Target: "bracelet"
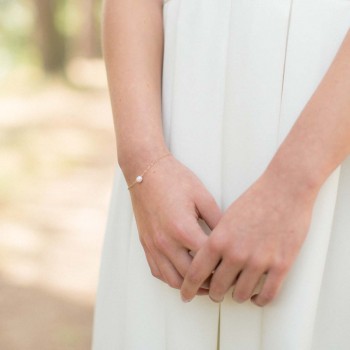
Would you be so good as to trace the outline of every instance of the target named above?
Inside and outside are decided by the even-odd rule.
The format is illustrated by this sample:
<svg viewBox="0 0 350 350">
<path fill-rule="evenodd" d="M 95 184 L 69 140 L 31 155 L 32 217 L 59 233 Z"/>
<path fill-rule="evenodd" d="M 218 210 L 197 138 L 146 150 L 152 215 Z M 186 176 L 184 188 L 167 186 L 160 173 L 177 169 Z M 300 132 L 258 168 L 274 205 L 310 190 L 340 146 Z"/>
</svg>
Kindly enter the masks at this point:
<svg viewBox="0 0 350 350">
<path fill-rule="evenodd" d="M 148 166 L 143 172 L 142 174 L 137 176 L 134 182 L 129 186 L 128 185 L 128 190 L 134 186 L 135 184 L 140 183 L 143 181 L 143 178 L 146 172 L 160 160 L 165 157 L 171 155 L 170 151 L 157 159 L 150 164 Z"/>
</svg>

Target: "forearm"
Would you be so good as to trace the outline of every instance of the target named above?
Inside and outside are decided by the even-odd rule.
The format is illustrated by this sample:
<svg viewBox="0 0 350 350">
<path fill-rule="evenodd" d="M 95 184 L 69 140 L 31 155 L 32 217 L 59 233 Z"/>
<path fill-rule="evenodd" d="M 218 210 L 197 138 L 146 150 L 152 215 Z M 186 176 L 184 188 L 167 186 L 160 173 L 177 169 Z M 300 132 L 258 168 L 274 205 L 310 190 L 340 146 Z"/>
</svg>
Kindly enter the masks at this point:
<svg viewBox="0 0 350 350">
<path fill-rule="evenodd" d="M 163 134 L 161 118 L 161 80 L 163 49 L 163 27 L 162 0 L 106 0 L 104 9 L 103 28 L 102 36 L 104 57 L 106 66 L 113 113 L 117 145 L 118 161 L 126 177 L 130 179 L 141 170 L 155 158 L 166 150 Z"/>
<path fill-rule="evenodd" d="M 277 184 L 282 184 L 281 189 L 284 185 L 286 191 L 292 191 L 296 194 L 309 193 L 316 194 L 321 186 L 331 173 L 350 153 L 350 32 L 349 30 L 336 56 L 326 74 L 284 141 L 281 145 L 267 168 L 266 172 Z"/>
</svg>

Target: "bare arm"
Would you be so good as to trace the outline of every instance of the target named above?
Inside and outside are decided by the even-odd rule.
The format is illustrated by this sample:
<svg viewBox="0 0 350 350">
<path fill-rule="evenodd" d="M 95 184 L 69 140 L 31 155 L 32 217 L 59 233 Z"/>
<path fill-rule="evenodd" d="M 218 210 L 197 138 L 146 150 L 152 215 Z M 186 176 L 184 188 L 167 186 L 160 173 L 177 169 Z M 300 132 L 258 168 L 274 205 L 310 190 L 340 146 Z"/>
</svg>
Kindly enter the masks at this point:
<svg viewBox="0 0 350 350">
<path fill-rule="evenodd" d="M 307 188 L 313 191 L 318 191 L 330 174 L 350 153 L 350 30 L 349 30 L 332 64 L 287 137 L 279 149 L 267 170 L 273 175 L 274 181 L 278 180 L 284 186 L 297 193 Z"/>
<path fill-rule="evenodd" d="M 118 160 L 126 178 L 130 182 L 139 171 L 144 168 L 153 160 L 166 151 L 162 130 L 161 117 L 161 77 L 163 50 L 163 27 L 162 0 L 106 0 L 104 10 L 103 33 L 103 48 L 108 77 L 114 120 L 117 144 Z"/>
<path fill-rule="evenodd" d="M 104 56 L 106 64 L 117 142 L 118 161 L 128 185 L 152 162 L 168 151 L 163 135 L 161 115 L 161 89 L 163 46 L 163 7 L 162 0 L 105 0 L 103 31 Z M 148 172 L 143 181 L 130 189 L 131 198 L 141 243 L 144 249 L 148 263 L 153 275 L 175 288 L 179 288 L 192 259 L 188 252 L 198 250 L 207 237 L 198 223 L 198 218 L 203 218 L 212 229 L 221 217 L 220 209 L 212 196 L 193 172 L 171 156 L 162 159 Z M 208 293 L 201 289 L 198 293 Z"/>
<path fill-rule="evenodd" d="M 332 64 L 316 90 L 265 171 L 226 211 L 208 239 L 196 255 L 185 277 L 181 292 L 184 300 L 192 300 L 199 285 L 216 269 L 211 281 L 209 295 L 214 301 L 221 301 L 234 280 L 235 285 L 233 296 L 236 301 L 243 302 L 251 297 L 255 287 L 263 274 L 267 274 L 262 291 L 251 298 L 257 305 L 264 306 L 275 298 L 285 277 L 297 255 L 309 229 L 314 202 L 321 187 L 332 171 L 349 155 L 350 149 L 350 32 L 348 32 Z"/>
</svg>

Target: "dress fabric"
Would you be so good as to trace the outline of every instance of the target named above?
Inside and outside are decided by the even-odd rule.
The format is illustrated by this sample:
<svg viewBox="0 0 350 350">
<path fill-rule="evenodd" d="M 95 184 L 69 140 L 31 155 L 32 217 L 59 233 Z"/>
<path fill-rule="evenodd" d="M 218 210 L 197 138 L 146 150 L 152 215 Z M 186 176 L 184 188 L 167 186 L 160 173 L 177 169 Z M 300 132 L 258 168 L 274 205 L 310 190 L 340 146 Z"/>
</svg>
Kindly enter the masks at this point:
<svg viewBox="0 0 350 350">
<path fill-rule="evenodd" d="M 163 127 L 167 145 L 174 156 L 192 170 L 214 196 L 223 211 L 250 186 L 264 170 L 321 80 L 332 61 L 350 26 L 350 0 L 165 0 L 163 9 L 164 17 L 164 52 L 162 97 Z M 264 308 L 257 307 L 248 301 L 242 304 L 236 303 L 228 292 L 222 304 L 213 303 L 206 297 L 198 297 L 186 304 L 181 301 L 179 291 L 171 288 L 152 276 L 139 240 L 127 185 L 117 165 L 102 256 L 94 322 L 93 350 L 346 350 L 350 349 L 350 159 L 347 158 L 330 176 L 321 188 L 315 204 L 310 228 L 305 242 L 276 299 Z"/>
</svg>

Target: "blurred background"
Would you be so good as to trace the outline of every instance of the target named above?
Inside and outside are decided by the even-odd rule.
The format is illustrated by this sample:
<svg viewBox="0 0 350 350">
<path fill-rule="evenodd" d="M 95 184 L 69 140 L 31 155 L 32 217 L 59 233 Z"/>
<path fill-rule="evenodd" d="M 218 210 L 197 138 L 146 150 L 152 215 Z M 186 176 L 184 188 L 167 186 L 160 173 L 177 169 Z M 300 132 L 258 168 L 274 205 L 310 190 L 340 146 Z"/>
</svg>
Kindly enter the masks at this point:
<svg viewBox="0 0 350 350">
<path fill-rule="evenodd" d="M 92 319 L 97 282 L 100 256 L 109 199 L 116 161 L 114 134 L 104 67 L 101 57 L 100 32 L 101 0 L 0 0 L 0 350 L 71 350 L 89 349 L 91 342 Z"/>
</svg>

